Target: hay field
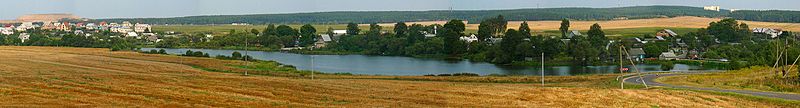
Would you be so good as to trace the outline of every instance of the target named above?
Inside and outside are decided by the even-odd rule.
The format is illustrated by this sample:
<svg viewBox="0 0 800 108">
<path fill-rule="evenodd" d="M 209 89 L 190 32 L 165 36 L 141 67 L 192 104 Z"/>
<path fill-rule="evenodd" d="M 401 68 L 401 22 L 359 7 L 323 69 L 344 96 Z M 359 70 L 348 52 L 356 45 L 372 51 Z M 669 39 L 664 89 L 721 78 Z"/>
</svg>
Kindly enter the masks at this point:
<svg viewBox="0 0 800 108">
<path fill-rule="evenodd" d="M 731 89 L 740 89 L 762 91 L 784 92 L 795 93 L 800 93 L 800 78 L 798 78 L 798 72 L 796 67 L 789 71 L 788 77 L 776 77 L 781 75 L 770 67 L 752 67 L 744 69 L 718 73 L 712 73 L 692 75 L 688 75 L 672 76 L 655 79 L 657 81 L 669 84 L 680 85 L 685 85 L 699 87 L 707 87 Z"/>
<path fill-rule="evenodd" d="M 699 28 L 703 28 L 708 26 L 710 22 L 719 21 L 721 18 L 711 18 L 687 16 L 681 17 L 665 18 L 643 19 L 623 20 L 601 21 L 571 21 L 571 30 L 578 30 L 584 32 L 588 30 L 592 24 L 596 23 L 600 24 L 609 36 L 641 36 L 644 34 L 653 34 L 659 30 L 664 29 L 672 29 L 680 34 L 688 32 L 692 32 Z M 229 25 L 170 25 L 166 26 L 153 26 L 154 31 L 175 31 L 191 33 L 200 32 L 211 32 L 218 35 L 222 35 L 233 29 L 238 31 L 254 29 L 262 30 L 267 26 L 263 25 L 241 25 L 237 26 Z M 561 21 L 528 21 L 534 35 L 557 36 L 561 35 L 558 29 L 560 26 Z M 739 21 L 748 24 L 750 28 L 764 27 L 769 28 L 782 28 L 791 31 L 800 31 L 800 23 L 783 23 L 767 22 L 745 21 Z M 345 24 L 313 24 L 319 33 L 324 33 L 330 27 L 339 30 L 347 29 Z M 448 21 L 422 21 L 418 22 L 408 22 L 405 24 L 421 24 L 425 25 L 438 24 L 444 24 Z M 477 33 L 479 24 L 467 24 L 465 33 Z M 393 32 L 394 23 L 379 23 L 385 31 Z M 508 26 L 509 29 L 517 29 L 522 21 L 509 21 Z M 366 32 L 369 28 L 368 24 L 358 24 L 362 32 Z M 288 25 L 297 29 L 303 25 L 295 24 Z"/>
<path fill-rule="evenodd" d="M 534 84 L 516 83 L 477 83 L 455 82 L 387 80 L 382 79 L 338 78 L 328 78 L 312 80 L 302 77 L 244 76 L 235 73 L 240 71 L 232 69 L 234 73 L 211 72 L 196 68 L 198 66 L 205 68 L 223 68 L 227 65 L 241 64 L 243 62 L 200 58 L 142 54 L 133 52 L 110 52 L 106 49 L 79 48 L 35 47 L 0 46 L 0 101 L 0 107 L 52 107 L 61 106 L 84 107 L 107 107 L 116 106 L 139 107 L 783 107 L 772 103 L 740 98 L 687 91 L 652 89 L 629 90 L 607 89 L 587 87 L 538 87 Z"/>
</svg>

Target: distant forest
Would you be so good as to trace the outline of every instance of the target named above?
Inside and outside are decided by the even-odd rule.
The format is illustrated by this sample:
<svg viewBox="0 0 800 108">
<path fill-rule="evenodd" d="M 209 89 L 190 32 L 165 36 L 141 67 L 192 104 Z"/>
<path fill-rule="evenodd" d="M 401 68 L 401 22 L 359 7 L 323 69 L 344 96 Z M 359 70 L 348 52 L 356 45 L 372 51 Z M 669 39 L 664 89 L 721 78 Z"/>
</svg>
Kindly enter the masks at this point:
<svg viewBox="0 0 800 108">
<path fill-rule="evenodd" d="M 353 22 L 356 23 L 377 23 L 400 22 L 423 21 L 459 19 L 470 21 L 469 23 L 478 23 L 483 19 L 503 15 L 509 20 L 558 20 L 566 18 L 574 20 L 610 20 L 623 17 L 630 19 L 655 18 L 662 17 L 689 16 L 716 17 L 732 17 L 737 19 L 759 21 L 786 22 L 800 22 L 800 12 L 796 11 L 736 11 L 732 14 L 729 10 L 713 11 L 704 10 L 700 7 L 676 6 L 636 6 L 634 7 L 606 8 L 553 8 L 531 9 L 497 10 L 456 10 L 452 11 L 446 10 L 424 11 L 365 11 L 361 12 L 357 11 L 333 12 L 300 13 L 286 14 L 270 14 L 236 15 L 196 16 L 168 18 L 131 18 L 109 19 L 99 19 L 91 21 L 93 22 L 116 22 L 129 21 L 135 23 L 164 24 L 194 24 L 198 25 L 211 24 L 225 24 L 238 23 L 261 24 L 271 23 L 286 24 L 341 24 Z"/>
</svg>

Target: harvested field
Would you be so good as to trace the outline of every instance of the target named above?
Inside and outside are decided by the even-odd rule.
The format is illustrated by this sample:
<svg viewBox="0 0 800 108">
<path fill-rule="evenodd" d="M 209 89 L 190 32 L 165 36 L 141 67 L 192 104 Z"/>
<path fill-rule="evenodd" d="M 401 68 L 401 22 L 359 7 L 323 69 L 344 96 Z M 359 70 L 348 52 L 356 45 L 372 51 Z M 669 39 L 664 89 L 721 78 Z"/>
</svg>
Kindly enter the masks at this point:
<svg viewBox="0 0 800 108">
<path fill-rule="evenodd" d="M 275 74 L 289 77 L 265 76 L 241 76 L 238 70 L 225 66 L 232 64 L 240 64 L 241 62 L 214 59 L 142 54 L 133 52 L 110 52 L 106 49 L 41 47 L 24 47 L 0 46 L 0 101 L 0 107 L 50 107 L 59 106 L 92 107 L 127 106 L 140 107 L 788 107 L 772 103 L 734 97 L 687 91 L 653 89 L 635 90 L 626 90 L 585 87 L 537 87 L 538 84 L 514 83 L 484 83 L 433 81 L 416 81 L 375 79 L 369 78 L 386 76 L 345 76 L 353 78 L 342 78 L 335 76 L 321 79 L 311 80 L 304 77 L 294 77 L 289 74 Z M 233 73 L 211 72 L 196 68 L 199 67 L 211 69 L 229 69 Z M 589 77 L 581 80 L 595 80 Z"/>
</svg>

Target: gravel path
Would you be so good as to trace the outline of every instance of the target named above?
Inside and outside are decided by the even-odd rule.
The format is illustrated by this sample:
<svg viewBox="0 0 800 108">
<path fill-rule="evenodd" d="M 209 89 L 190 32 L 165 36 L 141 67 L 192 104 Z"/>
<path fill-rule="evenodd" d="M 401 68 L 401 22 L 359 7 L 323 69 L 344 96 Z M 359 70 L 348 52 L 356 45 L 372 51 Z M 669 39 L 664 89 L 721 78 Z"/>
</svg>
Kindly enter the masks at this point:
<svg viewBox="0 0 800 108">
<path fill-rule="evenodd" d="M 800 100 L 800 94 L 779 93 L 775 92 L 754 91 L 750 90 L 745 90 L 723 89 L 715 88 L 697 87 L 677 85 L 671 85 L 667 84 L 659 83 L 655 81 L 654 80 L 660 77 L 672 76 L 681 75 L 686 75 L 684 74 L 674 73 L 670 73 L 668 74 L 651 74 L 643 75 L 642 79 L 643 79 L 648 86 L 656 86 L 676 88 L 687 89 L 700 90 L 709 91 L 724 92 L 728 92 L 742 94 L 757 96 L 776 98 L 778 98 L 790 100 Z M 628 83 L 638 84 L 642 83 L 639 77 L 635 76 L 631 76 L 623 80 Z"/>
</svg>

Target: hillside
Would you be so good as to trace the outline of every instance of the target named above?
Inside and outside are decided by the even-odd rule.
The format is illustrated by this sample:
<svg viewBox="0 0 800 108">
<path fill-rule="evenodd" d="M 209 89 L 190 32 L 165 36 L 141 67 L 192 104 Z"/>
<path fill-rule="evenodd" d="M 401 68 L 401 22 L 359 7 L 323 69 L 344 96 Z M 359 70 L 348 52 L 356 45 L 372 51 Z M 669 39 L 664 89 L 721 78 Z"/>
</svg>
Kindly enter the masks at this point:
<svg viewBox="0 0 800 108">
<path fill-rule="evenodd" d="M 31 22 L 53 22 L 58 21 L 62 19 L 80 19 L 81 17 L 74 15 L 70 14 L 59 13 L 55 14 L 33 14 L 25 15 L 21 16 L 14 20 L 0 20 L 0 23 L 12 23 Z"/>
<path fill-rule="evenodd" d="M 11 107 L 49 107 L 69 105 L 68 107 L 96 107 L 115 106 L 138 107 L 530 107 L 534 106 L 539 107 L 797 107 L 792 103 L 779 103 L 740 96 L 722 95 L 711 93 L 662 89 L 628 89 L 624 90 L 592 87 L 576 87 L 571 83 L 564 84 L 548 83 L 548 87 L 541 87 L 536 84 L 514 83 L 476 83 L 464 82 L 387 80 L 398 78 L 394 76 L 373 76 L 385 78 L 364 78 L 369 76 L 349 76 L 354 78 L 336 78 L 345 76 L 326 76 L 313 80 L 304 77 L 252 76 L 243 76 L 239 74 L 243 69 L 232 66 L 244 64 L 239 61 L 222 60 L 162 55 L 151 55 L 132 52 L 110 52 L 106 49 L 51 47 L 26 47 L 4 46 L 0 48 L 0 73 L 1 77 L 0 92 L 0 106 Z M 604 78 L 599 80 L 585 79 L 573 79 L 586 76 L 576 76 L 561 81 L 596 82 L 602 83 Z M 228 73 L 208 71 L 208 70 L 233 69 Z M 439 77 L 443 78 L 485 78 L 483 77 Z M 535 76 L 523 78 L 537 80 Z M 502 79 L 506 77 L 494 77 L 490 79 Z M 269 73 L 282 73 L 271 70 Z"/>
<path fill-rule="evenodd" d="M 242 23 L 260 24 L 269 23 L 349 23 L 349 22 L 362 23 L 398 22 L 403 21 L 409 22 L 414 21 L 430 21 L 456 19 L 464 19 L 474 23 L 479 21 L 484 18 L 493 17 L 501 14 L 510 20 L 531 20 L 535 21 L 544 20 L 557 20 L 567 18 L 578 20 L 608 20 L 620 17 L 626 17 L 632 19 L 684 16 L 720 17 L 727 15 L 727 11 L 720 12 L 714 11 L 706 11 L 699 7 L 673 6 L 637 6 L 635 7 L 605 8 L 554 8 L 532 9 L 494 10 L 463 10 L 449 11 L 445 10 L 423 11 L 370 11 L 358 12 L 354 11 L 342 12 L 328 12 L 306 13 L 282 14 L 230 15 L 204 16 L 196 16 L 169 18 L 143 18 L 121 19 L 98 19 L 97 22 L 102 21 L 114 22 L 129 21 L 136 23 L 165 24 L 219 24 Z"/>
</svg>

